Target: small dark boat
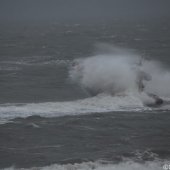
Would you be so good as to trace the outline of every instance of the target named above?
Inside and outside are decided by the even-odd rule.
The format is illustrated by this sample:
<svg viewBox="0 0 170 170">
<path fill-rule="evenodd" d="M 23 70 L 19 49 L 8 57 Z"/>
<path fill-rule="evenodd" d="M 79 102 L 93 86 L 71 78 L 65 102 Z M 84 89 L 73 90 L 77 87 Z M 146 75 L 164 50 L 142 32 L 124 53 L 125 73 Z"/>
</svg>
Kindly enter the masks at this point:
<svg viewBox="0 0 170 170">
<path fill-rule="evenodd" d="M 153 98 L 155 101 L 154 103 L 147 104 L 147 106 L 152 107 L 157 107 L 161 106 L 164 102 L 164 100 L 156 95 L 152 93 L 147 93 L 149 97 Z"/>
</svg>

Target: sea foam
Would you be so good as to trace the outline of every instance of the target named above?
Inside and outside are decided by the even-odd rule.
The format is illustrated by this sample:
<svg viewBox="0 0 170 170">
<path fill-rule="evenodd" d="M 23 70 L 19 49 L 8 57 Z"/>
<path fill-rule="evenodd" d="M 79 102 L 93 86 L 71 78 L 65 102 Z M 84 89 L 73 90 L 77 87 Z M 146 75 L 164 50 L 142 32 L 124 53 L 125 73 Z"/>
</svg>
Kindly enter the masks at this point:
<svg viewBox="0 0 170 170">
<path fill-rule="evenodd" d="M 17 168 L 13 167 L 3 169 L 5 170 L 162 170 L 164 165 L 169 165 L 165 163 L 167 162 L 155 161 L 149 161 L 144 163 L 140 163 L 132 161 L 125 161 L 117 164 L 105 163 L 103 164 L 99 162 L 85 162 L 78 164 L 67 164 L 63 165 L 55 164 L 49 166 L 43 167 L 35 167 L 27 169 L 23 168 Z"/>
</svg>

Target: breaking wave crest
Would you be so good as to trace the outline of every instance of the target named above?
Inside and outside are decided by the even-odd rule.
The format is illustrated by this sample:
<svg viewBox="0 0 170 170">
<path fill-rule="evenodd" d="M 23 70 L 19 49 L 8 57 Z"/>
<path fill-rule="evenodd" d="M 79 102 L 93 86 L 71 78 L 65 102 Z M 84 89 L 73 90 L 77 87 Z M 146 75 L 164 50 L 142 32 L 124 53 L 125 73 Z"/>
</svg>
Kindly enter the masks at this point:
<svg viewBox="0 0 170 170">
<path fill-rule="evenodd" d="M 43 167 L 35 167 L 27 169 L 25 168 L 21 168 L 21 170 L 162 170 L 164 165 L 166 165 L 166 162 L 160 161 L 150 161 L 143 163 L 136 162 L 132 161 L 124 161 L 117 164 L 108 163 L 92 162 L 85 162 L 78 164 L 79 163 L 73 164 L 67 164 L 63 165 L 55 164 L 49 166 Z M 19 170 L 19 168 L 11 167 L 10 168 L 6 168 L 3 170 Z"/>
</svg>

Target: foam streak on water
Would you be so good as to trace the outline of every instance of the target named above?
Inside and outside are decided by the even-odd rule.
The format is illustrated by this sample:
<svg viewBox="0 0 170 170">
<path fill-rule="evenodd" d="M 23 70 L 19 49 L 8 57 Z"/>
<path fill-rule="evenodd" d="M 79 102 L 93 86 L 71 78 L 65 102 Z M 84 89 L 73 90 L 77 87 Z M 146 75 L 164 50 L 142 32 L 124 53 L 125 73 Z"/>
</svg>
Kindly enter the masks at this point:
<svg viewBox="0 0 170 170">
<path fill-rule="evenodd" d="M 100 94 L 100 95 L 93 97 L 88 98 L 81 100 L 66 102 L 53 102 L 41 103 L 19 104 L 6 104 L 0 105 L 0 118 L 1 122 L 7 121 L 17 117 L 21 117 L 23 118 L 28 117 L 34 115 L 38 115 L 44 117 L 54 117 L 68 115 L 69 115 L 96 113 L 115 111 L 136 111 L 150 109 L 146 107 L 145 107 L 140 99 L 135 96 L 131 95 L 125 96 L 112 96 L 104 94 Z"/>
</svg>

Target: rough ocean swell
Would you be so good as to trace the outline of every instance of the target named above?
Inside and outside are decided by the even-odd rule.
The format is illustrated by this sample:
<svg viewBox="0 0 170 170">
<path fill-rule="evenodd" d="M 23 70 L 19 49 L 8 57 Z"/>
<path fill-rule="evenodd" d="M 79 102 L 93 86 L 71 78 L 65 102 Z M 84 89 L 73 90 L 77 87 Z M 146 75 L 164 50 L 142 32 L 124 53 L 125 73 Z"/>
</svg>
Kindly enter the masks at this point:
<svg viewBox="0 0 170 170">
<path fill-rule="evenodd" d="M 0 88 L 1 92 L 0 97 L 0 167 L 6 170 L 15 170 L 19 169 L 26 170 L 128 170 L 158 170 L 167 169 L 169 165 L 170 155 L 170 132 L 169 128 L 170 114 L 170 101 L 169 38 L 169 25 L 167 24 L 139 23 L 129 24 L 114 21 L 115 23 L 96 25 L 95 24 L 85 25 L 78 24 L 74 25 L 53 24 L 50 26 L 35 26 L 29 27 L 16 25 L 8 28 L 0 28 L 3 32 L 0 36 Z M 107 42 L 121 47 L 121 48 L 106 44 L 97 44 L 95 52 L 91 47 L 97 42 Z M 163 104 L 156 105 L 155 99 L 153 95 L 163 100 Z M 136 50 L 122 48 L 123 47 L 134 47 Z"/>
<path fill-rule="evenodd" d="M 148 59 L 134 51 L 111 46 L 107 44 L 98 44 L 98 49 L 95 55 L 89 57 L 66 59 L 59 60 L 48 56 L 43 58 L 39 57 L 33 57 L 20 61 L 3 61 L 1 69 L 4 71 L 4 80 L 8 82 L 8 76 L 12 78 L 9 82 L 14 83 L 13 94 L 17 94 L 15 88 L 23 94 L 22 99 L 31 93 L 32 97 L 30 102 L 1 102 L 0 107 L 0 132 L 4 137 L 0 142 L 0 152 L 2 158 L 0 167 L 10 170 L 20 169 L 31 170 L 92 170 L 160 170 L 167 167 L 170 159 L 168 135 L 170 100 L 170 72 L 167 67 L 157 60 L 152 59 Z M 39 88 L 41 94 L 44 89 L 49 93 L 52 86 L 60 97 L 64 94 L 73 90 L 72 95 L 79 91 L 83 94 L 80 98 L 67 100 L 65 98 L 61 101 L 50 98 L 50 100 L 32 100 Z M 149 94 L 153 94 L 163 99 L 164 103 L 159 105 L 155 105 L 155 99 Z M 58 81 L 57 88 L 55 83 L 52 80 Z M 59 93 L 62 88 L 65 93 Z M 4 68 L 10 65 L 10 69 Z M 52 67 L 56 72 L 50 70 Z M 25 88 L 28 92 L 24 93 Z M 13 69 L 14 73 L 10 70 Z"/>
<path fill-rule="evenodd" d="M 110 46 L 105 44 L 103 48 L 107 48 L 108 53 L 94 56 L 83 59 L 76 59 L 68 65 L 70 67 L 69 76 L 70 82 L 71 80 L 73 84 L 81 86 L 79 87 L 88 94 L 88 98 L 73 101 L 61 102 L 28 103 L 25 104 L 23 103 L 10 104 L 10 103 L 0 105 L 0 121 L 3 122 L 19 117 L 25 118 L 30 116 L 37 115 L 44 117 L 54 117 L 67 115 L 71 115 L 84 114 L 105 112 L 118 111 L 134 111 L 155 110 L 147 106 L 147 104 L 154 103 L 154 99 L 147 95 L 147 93 L 153 93 L 159 96 L 164 100 L 169 102 L 170 93 L 170 72 L 164 69 L 159 61 L 147 60 L 143 59 L 139 54 L 133 53 L 128 50 Z M 151 80 L 147 81 L 144 80 L 144 84 L 145 88 L 143 92 L 139 92 L 137 84 L 138 72 L 144 70 L 151 78 Z M 155 109 L 166 110 L 170 110 L 170 105 L 164 105 Z"/>
</svg>

